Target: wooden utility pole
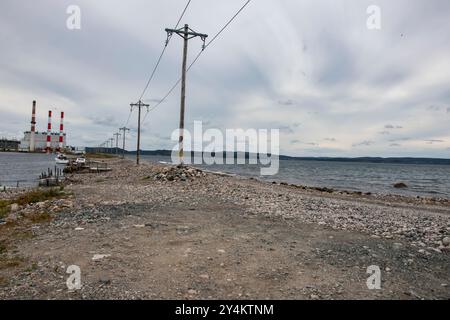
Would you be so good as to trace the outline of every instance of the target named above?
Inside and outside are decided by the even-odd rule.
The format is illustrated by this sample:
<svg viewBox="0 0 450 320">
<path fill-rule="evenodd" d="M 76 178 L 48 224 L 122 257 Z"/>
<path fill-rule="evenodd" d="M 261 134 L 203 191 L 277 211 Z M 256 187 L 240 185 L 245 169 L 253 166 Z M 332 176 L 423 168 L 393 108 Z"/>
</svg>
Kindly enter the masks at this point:
<svg viewBox="0 0 450 320">
<path fill-rule="evenodd" d="M 125 158 L 125 147 L 126 135 L 126 131 L 130 131 L 130 129 L 125 127 L 121 128 L 119 128 L 119 131 L 123 131 L 123 145 L 122 158 Z"/>
<path fill-rule="evenodd" d="M 109 139 L 110 143 L 110 151 L 111 155 L 113 153 L 112 149 L 113 151 L 113 144 L 114 138 L 111 138 Z"/>
<path fill-rule="evenodd" d="M 180 36 L 184 39 L 182 70 L 181 96 L 180 114 L 179 137 L 179 156 L 181 164 L 183 164 L 184 148 L 183 144 L 184 136 L 184 119 L 185 111 L 186 89 L 186 69 L 187 63 L 188 41 L 193 38 L 198 37 L 202 38 L 203 44 L 203 48 L 205 48 L 205 42 L 208 35 L 198 33 L 193 30 L 189 28 L 188 24 L 185 24 L 184 28 L 178 29 L 165 29 L 169 37 L 174 33 L 178 34 Z"/>
<path fill-rule="evenodd" d="M 121 134 L 119 133 L 115 133 L 114 135 L 116 139 L 116 149 L 115 152 L 117 156 L 118 153 L 118 139 L 120 135 L 121 137 Z"/>
<path fill-rule="evenodd" d="M 140 100 L 139 99 L 138 103 L 130 104 L 131 108 L 137 107 L 138 109 L 138 129 L 137 142 L 137 146 L 136 161 L 137 165 L 139 165 L 140 159 L 140 141 L 141 121 L 141 109 L 142 107 L 146 107 L 148 112 L 148 110 L 149 104 L 145 104 Z"/>
</svg>

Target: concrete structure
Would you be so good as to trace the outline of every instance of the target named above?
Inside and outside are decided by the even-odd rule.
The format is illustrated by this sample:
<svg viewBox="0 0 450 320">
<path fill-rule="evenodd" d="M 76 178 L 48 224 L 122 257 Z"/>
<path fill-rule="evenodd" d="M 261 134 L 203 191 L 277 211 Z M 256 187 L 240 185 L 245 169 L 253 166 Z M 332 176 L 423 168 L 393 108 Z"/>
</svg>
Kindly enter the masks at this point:
<svg viewBox="0 0 450 320">
<path fill-rule="evenodd" d="M 47 151 L 47 141 L 48 137 L 47 132 L 35 132 L 35 151 Z M 60 133 L 51 132 L 50 136 L 50 146 L 51 150 L 58 150 L 60 147 Z M 32 132 L 28 131 L 24 133 L 24 139 L 21 140 L 20 145 L 20 149 L 26 151 L 30 150 L 30 145 L 31 133 Z M 66 147 L 66 135 L 64 132 L 63 137 L 62 148 L 65 149 Z"/>
</svg>

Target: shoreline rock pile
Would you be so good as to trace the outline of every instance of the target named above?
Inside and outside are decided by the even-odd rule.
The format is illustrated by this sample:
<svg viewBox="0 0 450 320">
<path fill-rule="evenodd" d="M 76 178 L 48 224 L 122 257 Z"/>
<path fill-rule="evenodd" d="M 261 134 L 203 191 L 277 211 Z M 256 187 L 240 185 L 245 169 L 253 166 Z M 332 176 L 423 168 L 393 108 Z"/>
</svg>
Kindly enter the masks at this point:
<svg viewBox="0 0 450 320">
<path fill-rule="evenodd" d="M 186 181 L 192 181 L 206 176 L 206 173 L 201 170 L 196 168 L 179 165 L 172 167 L 166 167 L 162 169 L 163 170 L 153 175 L 153 179 L 157 181 L 167 181 L 171 182 Z"/>
</svg>

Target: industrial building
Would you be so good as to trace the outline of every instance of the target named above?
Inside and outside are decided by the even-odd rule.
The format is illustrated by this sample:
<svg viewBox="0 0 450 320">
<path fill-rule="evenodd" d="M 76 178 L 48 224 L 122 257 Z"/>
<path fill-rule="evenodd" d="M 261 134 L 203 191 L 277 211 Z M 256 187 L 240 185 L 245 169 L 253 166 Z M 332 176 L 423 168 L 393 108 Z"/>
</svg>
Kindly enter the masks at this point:
<svg viewBox="0 0 450 320">
<path fill-rule="evenodd" d="M 35 152 L 48 152 L 61 151 L 65 150 L 66 146 L 66 134 L 64 131 L 64 112 L 61 112 L 60 117 L 60 121 L 59 132 L 52 132 L 52 110 L 48 111 L 48 115 L 47 132 L 36 132 L 36 101 L 33 101 L 32 110 L 31 131 L 24 132 L 24 137 L 20 143 L 20 150 L 24 151 Z"/>
<path fill-rule="evenodd" d="M 35 132 L 34 137 L 34 147 L 35 151 L 45 151 L 47 148 L 47 132 Z M 26 131 L 23 138 L 20 143 L 20 149 L 26 151 L 30 151 L 31 131 Z M 53 150 L 58 150 L 60 147 L 60 133 L 51 132 L 51 139 L 50 148 Z M 63 136 L 63 140 L 62 149 L 66 149 L 66 135 L 64 132 Z"/>
<path fill-rule="evenodd" d="M 8 139 L 6 138 L 1 138 L 0 141 L 0 151 L 18 151 L 19 149 L 20 141 Z"/>
</svg>

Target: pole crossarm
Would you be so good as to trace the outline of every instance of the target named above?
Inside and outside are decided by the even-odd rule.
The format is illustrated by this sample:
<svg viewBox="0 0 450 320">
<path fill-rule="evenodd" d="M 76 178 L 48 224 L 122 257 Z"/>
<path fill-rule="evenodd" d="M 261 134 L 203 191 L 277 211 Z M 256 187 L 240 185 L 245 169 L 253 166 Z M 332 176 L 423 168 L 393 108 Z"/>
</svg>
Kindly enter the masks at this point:
<svg viewBox="0 0 450 320">
<path fill-rule="evenodd" d="M 203 48 L 205 48 L 205 43 L 208 36 L 207 34 L 198 33 L 193 30 L 186 25 L 185 27 L 178 29 L 174 29 L 166 28 L 165 30 L 167 33 L 170 38 L 174 33 L 179 35 L 180 36 L 184 39 L 189 40 L 196 37 L 200 37 L 203 42 Z"/>
<path fill-rule="evenodd" d="M 166 28 L 165 30 L 169 35 L 169 36 L 174 33 L 175 33 L 183 37 L 190 36 L 191 36 L 191 38 L 195 37 L 199 37 L 206 40 L 206 38 L 209 36 L 206 34 L 198 33 L 193 30 L 190 28 L 188 28 L 188 31 L 185 31 L 185 27 L 178 29 L 172 29 Z"/>
</svg>

